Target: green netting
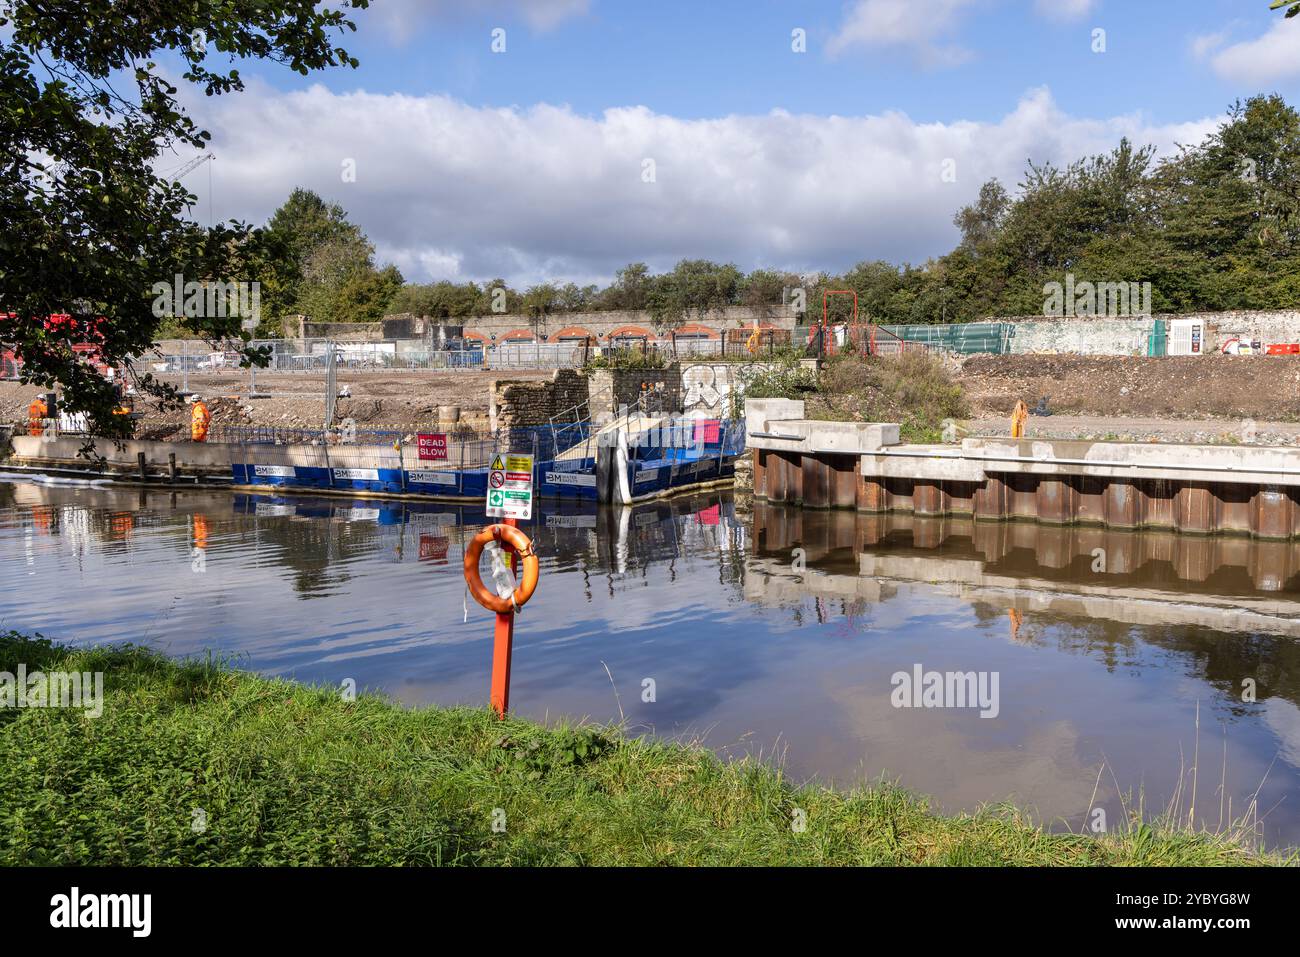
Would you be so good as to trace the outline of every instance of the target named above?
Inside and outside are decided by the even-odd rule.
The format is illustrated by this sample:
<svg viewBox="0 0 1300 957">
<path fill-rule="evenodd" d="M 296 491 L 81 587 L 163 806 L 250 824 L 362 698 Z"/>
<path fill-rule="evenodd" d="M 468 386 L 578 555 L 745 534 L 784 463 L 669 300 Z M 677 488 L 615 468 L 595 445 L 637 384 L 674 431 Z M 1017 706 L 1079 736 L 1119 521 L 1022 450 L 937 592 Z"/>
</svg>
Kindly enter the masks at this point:
<svg viewBox="0 0 1300 957">
<path fill-rule="evenodd" d="M 937 348 L 964 354 L 981 353 L 999 354 L 1008 351 L 1007 341 L 1015 332 L 1009 323 L 968 323 L 964 324 L 919 325 L 883 325 L 881 329 L 909 342 L 920 342 Z"/>
</svg>

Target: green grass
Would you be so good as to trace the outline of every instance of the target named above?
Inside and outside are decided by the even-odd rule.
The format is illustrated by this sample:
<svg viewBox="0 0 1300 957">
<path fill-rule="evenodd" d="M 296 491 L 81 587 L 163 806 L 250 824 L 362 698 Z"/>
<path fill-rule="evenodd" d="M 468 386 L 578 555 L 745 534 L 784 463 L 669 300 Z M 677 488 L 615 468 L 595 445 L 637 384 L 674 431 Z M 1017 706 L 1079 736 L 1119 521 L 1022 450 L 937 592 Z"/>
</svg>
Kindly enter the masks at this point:
<svg viewBox="0 0 1300 957">
<path fill-rule="evenodd" d="M 627 738 L 606 727 L 543 727 L 473 709 L 404 709 L 369 694 L 347 703 L 338 692 L 249 675 L 214 661 L 176 662 L 135 646 L 75 650 L 11 633 L 0 636 L 0 671 L 103 671 L 106 697 L 102 716 L 93 718 L 74 708 L 0 710 L 0 864 L 591 865 L 1227 865 L 1286 862 L 1278 856 L 1262 857 L 1221 838 L 1141 825 L 1122 835 L 1093 837 L 1046 833 L 1007 808 L 945 818 L 931 813 L 924 802 L 891 785 L 846 792 L 793 784 L 778 770 L 753 762 L 723 762 L 705 750 Z M 504 832 L 492 830 L 496 809 L 504 813 Z M 804 832 L 791 826 L 798 811 L 807 816 Z M 206 814 L 206 830 L 193 827 L 198 808 Z"/>
</svg>

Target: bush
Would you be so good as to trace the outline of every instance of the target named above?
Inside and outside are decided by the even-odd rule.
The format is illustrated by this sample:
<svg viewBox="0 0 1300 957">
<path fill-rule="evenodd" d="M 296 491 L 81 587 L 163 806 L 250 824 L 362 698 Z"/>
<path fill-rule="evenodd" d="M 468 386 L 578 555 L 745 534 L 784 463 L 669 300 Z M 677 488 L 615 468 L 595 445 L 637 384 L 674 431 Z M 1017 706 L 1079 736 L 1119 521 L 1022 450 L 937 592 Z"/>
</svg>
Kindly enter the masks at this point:
<svg viewBox="0 0 1300 957">
<path fill-rule="evenodd" d="M 902 437 L 909 442 L 940 442 L 943 420 L 968 416 L 968 406 L 960 387 L 952 378 L 942 360 L 926 352 L 906 352 L 897 356 L 877 357 L 840 356 L 828 360 L 821 374 L 818 392 L 808 416 L 838 420 L 899 422 Z"/>
<path fill-rule="evenodd" d="M 604 369 L 631 370 L 655 370 L 665 368 L 668 363 L 664 356 L 656 350 L 643 351 L 633 348 L 621 347 L 614 350 L 606 350 L 602 355 L 590 357 L 583 368 L 587 370 Z"/>
<path fill-rule="evenodd" d="M 744 398 L 789 398 L 806 400 L 808 417 L 838 421 L 898 422 L 904 440 L 920 442 L 939 442 L 943 420 L 968 416 L 968 407 L 960 387 L 951 377 L 942 359 L 925 352 L 908 352 L 897 356 L 865 357 L 848 353 L 827 359 L 819 373 L 800 366 L 797 357 L 787 357 L 755 374 L 744 389 Z"/>
</svg>

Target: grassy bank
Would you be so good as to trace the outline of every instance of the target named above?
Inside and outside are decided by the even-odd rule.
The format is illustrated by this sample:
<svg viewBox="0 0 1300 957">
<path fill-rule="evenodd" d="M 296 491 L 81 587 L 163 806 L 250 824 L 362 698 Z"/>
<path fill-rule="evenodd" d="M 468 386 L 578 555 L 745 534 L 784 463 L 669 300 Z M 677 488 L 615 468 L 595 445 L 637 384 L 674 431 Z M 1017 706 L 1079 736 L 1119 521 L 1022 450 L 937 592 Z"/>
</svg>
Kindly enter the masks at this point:
<svg viewBox="0 0 1300 957">
<path fill-rule="evenodd" d="M 365 694 L 348 703 L 337 692 L 260 678 L 210 662 L 177 663 L 139 648 L 73 650 L 12 634 L 0 635 L 0 670 L 105 672 L 105 704 L 98 719 L 71 709 L 0 709 L 0 864 L 694 864 L 1205 865 L 1271 862 L 1215 838 L 1146 828 L 1102 838 L 1047 834 L 1005 811 L 941 818 L 903 791 L 888 786 L 850 792 L 796 786 L 772 769 L 747 763 L 723 763 L 704 750 L 625 739 L 612 730 L 540 727 L 521 720 L 496 721 L 486 710 L 406 710 Z M 805 831 L 791 826 L 800 811 L 807 817 Z"/>
</svg>

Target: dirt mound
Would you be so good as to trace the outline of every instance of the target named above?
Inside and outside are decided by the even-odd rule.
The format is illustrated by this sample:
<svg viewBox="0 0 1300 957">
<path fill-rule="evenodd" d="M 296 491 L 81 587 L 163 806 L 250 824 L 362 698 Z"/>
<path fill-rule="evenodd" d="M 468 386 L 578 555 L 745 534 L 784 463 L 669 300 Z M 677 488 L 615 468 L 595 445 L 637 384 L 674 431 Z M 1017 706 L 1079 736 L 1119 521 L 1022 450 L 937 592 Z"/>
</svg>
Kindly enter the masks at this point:
<svg viewBox="0 0 1300 957">
<path fill-rule="evenodd" d="M 1228 356 L 1214 354 L 1203 356 L 1154 358 L 1054 355 L 972 356 L 963 361 L 958 377 L 975 416 L 1008 416 L 1017 399 L 1024 399 L 1032 408 L 1045 395 L 1053 413 L 1100 416 L 1188 419 L 1239 419 L 1248 417 L 1273 421 L 1300 421 L 1300 357 Z"/>
</svg>

